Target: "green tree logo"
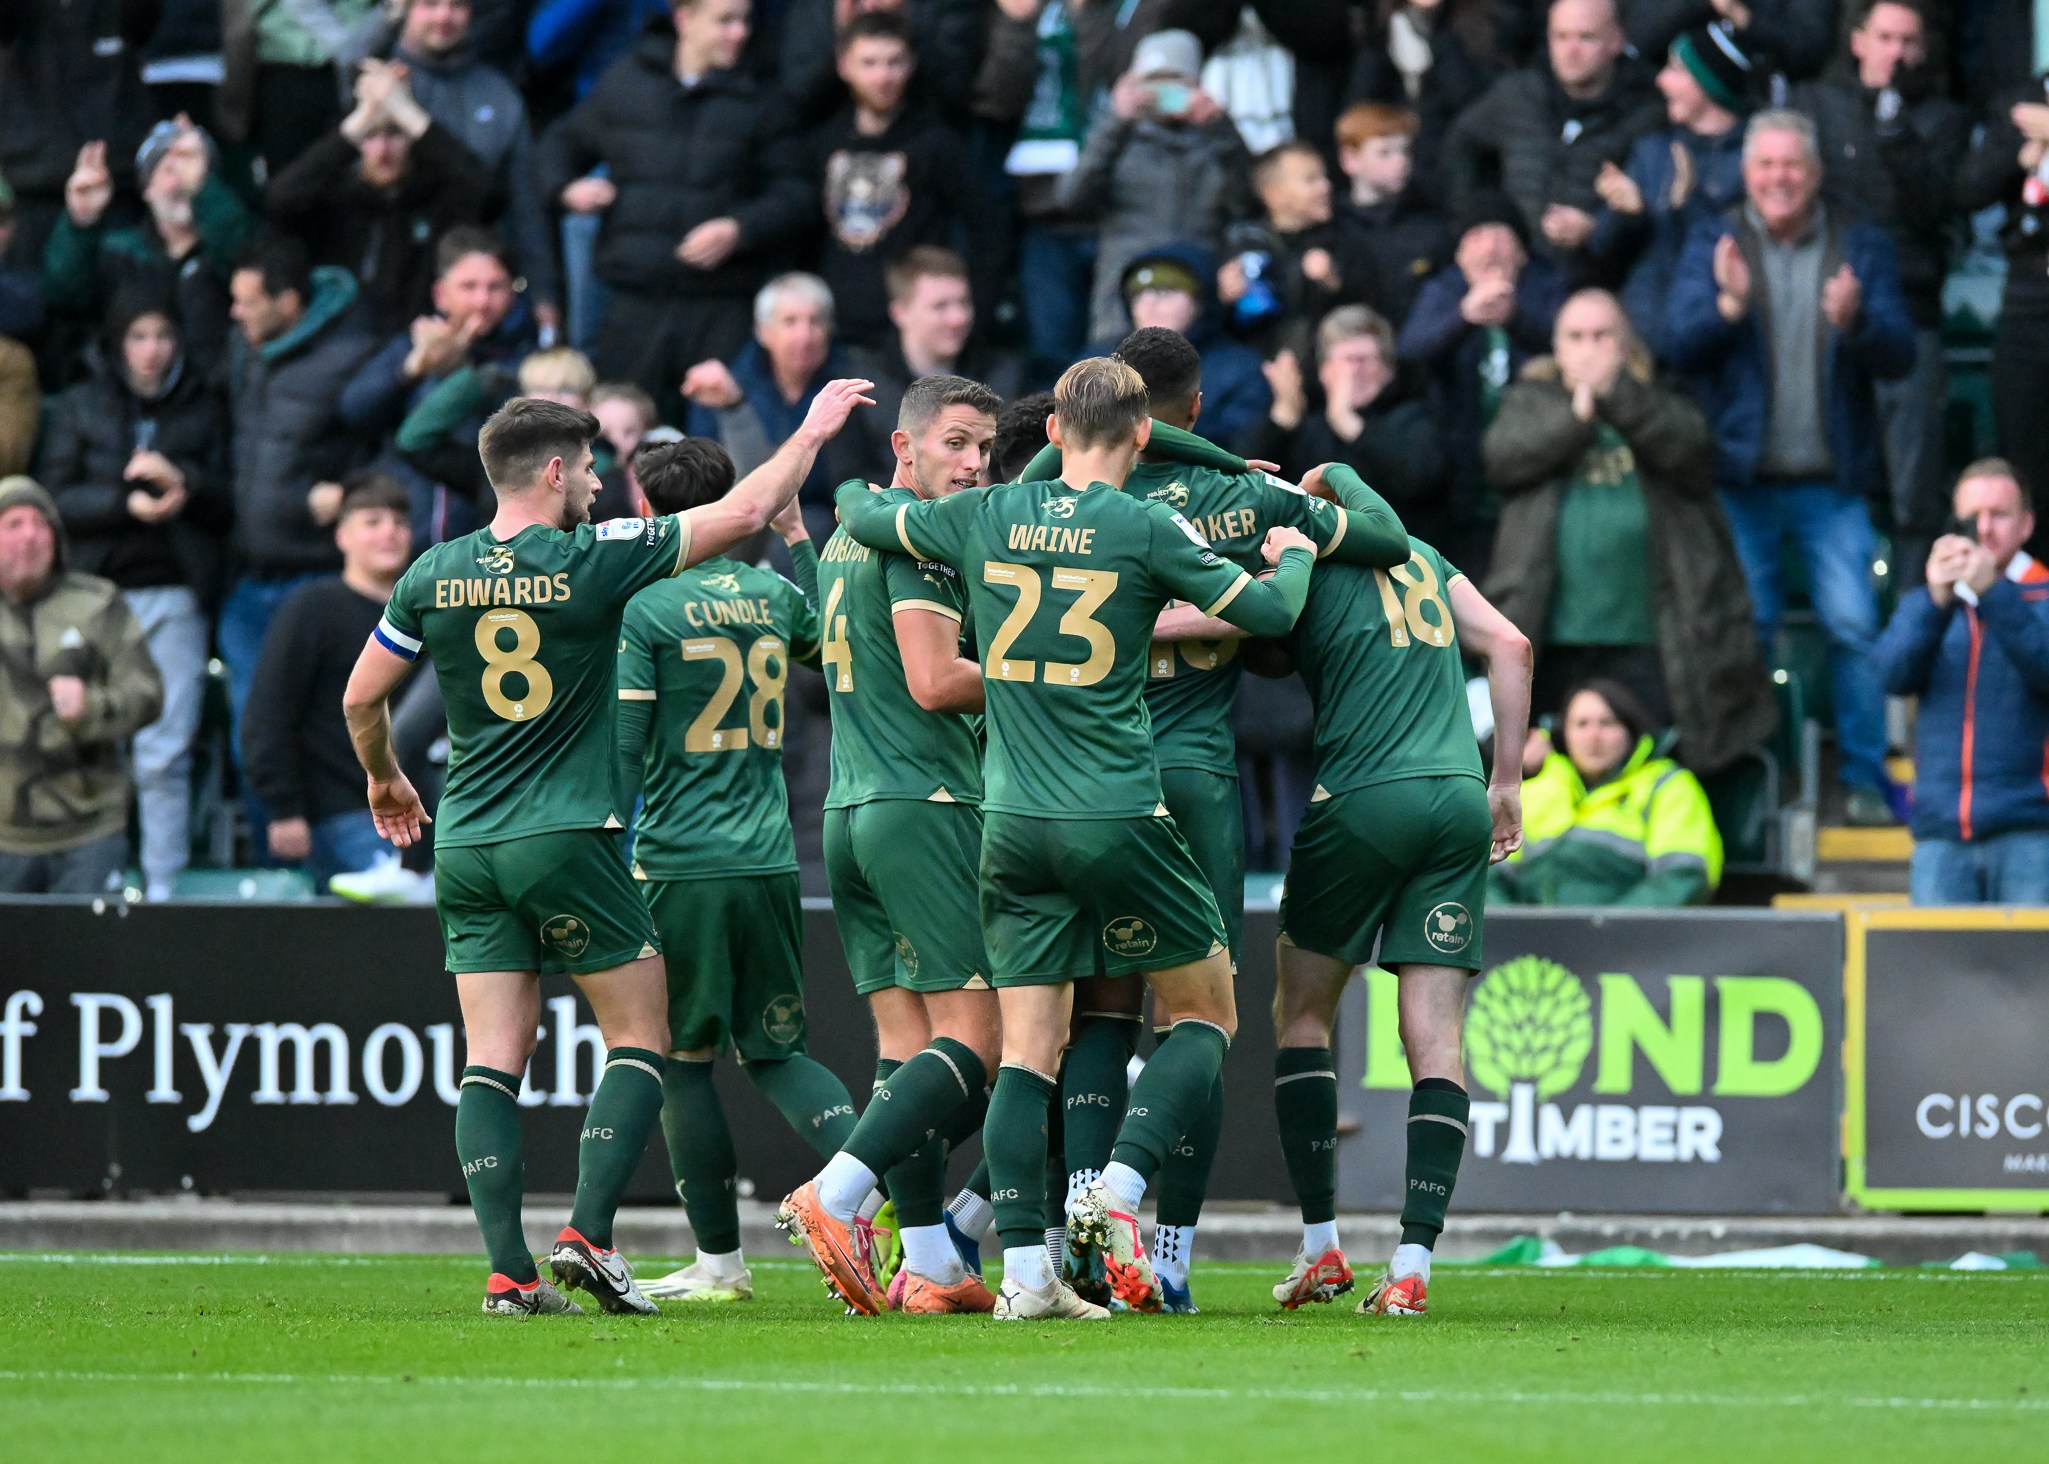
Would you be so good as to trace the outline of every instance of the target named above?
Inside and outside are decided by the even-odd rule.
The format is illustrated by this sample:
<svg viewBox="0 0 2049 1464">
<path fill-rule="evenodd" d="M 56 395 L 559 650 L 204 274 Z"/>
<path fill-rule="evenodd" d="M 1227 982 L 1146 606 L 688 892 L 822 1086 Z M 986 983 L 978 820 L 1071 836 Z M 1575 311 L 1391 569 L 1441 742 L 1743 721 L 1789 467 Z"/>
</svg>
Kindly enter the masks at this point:
<svg viewBox="0 0 2049 1464">
<path fill-rule="evenodd" d="M 1529 1084 L 1540 1101 L 1567 1090 L 1577 1081 L 1593 1043 L 1592 1003 L 1583 984 L 1570 970 L 1552 961 L 1527 955 L 1497 966 L 1478 984 L 1467 1013 L 1465 1039 L 1468 1060 L 1477 1083 L 1505 1099 L 1516 1084 Z"/>
</svg>

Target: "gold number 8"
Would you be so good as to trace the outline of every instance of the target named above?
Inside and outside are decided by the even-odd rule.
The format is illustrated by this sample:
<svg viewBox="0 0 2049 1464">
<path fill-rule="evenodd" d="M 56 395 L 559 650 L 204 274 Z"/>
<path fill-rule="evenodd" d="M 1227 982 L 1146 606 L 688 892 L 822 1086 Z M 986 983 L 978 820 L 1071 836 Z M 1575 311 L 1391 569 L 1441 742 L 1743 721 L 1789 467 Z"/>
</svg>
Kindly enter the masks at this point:
<svg viewBox="0 0 2049 1464">
<path fill-rule="evenodd" d="M 552 701 L 553 687 L 551 675 L 534 658 L 540 646 L 540 630 L 533 618 L 523 610 L 493 610 L 479 617 L 475 630 L 475 646 L 486 663 L 481 682 L 482 693 L 490 710 L 506 720 L 523 721 L 542 714 Z M 520 675 L 528 686 L 523 700 L 515 701 L 504 694 L 503 679 L 508 674 Z M 499 633 L 510 628 L 517 638 L 510 649 L 500 645 Z"/>
</svg>

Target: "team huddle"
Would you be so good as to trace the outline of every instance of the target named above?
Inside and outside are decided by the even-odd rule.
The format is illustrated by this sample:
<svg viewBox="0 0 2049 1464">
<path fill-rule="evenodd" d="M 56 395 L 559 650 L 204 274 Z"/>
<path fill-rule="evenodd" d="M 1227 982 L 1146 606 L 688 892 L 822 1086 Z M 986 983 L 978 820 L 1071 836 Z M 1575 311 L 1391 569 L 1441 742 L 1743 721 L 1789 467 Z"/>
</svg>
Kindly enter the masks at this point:
<svg viewBox="0 0 2049 1464">
<path fill-rule="evenodd" d="M 1330 1031 L 1351 972 L 1370 959 L 1398 974 L 1401 1036 L 1413 1074 L 1401 1242 L 1358 1310 L 1418 1315 L 1467 1136 L 1460 1029 L 1466 980 L 1479 968 L 1486 868 L 1520 847 L 1520 756 L 1528 713 L 1529 643 L 1349 469 L 1333 465 L 1292 486 L 1196 437 L 1201 362 L 1181 336 L 1148 329 L 1060 378 L 1043 449 L 1014 483 L 990 483 L 1000 399 L 964 377 L 923 377 L 903 395 L 890 484 L 842 483 L 836 532 L 815 549 L 793 499 L 820 448 L 868 398 L 866 381 L 833 381 L 773 457 L 740 481 L 722 448 L 694 438 L 644 451 L 634 468 L 651 516 L 589 524 L 595 420 L 570 407 L 517 398 L 489 421 L 478 444 L 499 508 L 490 526 L 427 551 L 403 577 L 355 670 L 345 707 L 381 834 L 408 846 L 428 819 L 391 751 L 386 701 L 423 651 L 438 669 L 453 749 L 435 837 L 436 899 L 469 1043 L 456 1119 L 457 1149 L 492 1264 L 483 1310 L 515 1317 L 580 1309 L 541 1276 L 522 1230 L 523 1164 L 517 1093 L 536 1035 L 542 971 L 569 973 L 589 998 L 608 1050 L 581 1134 L 575 1208 L 548 1257 L 553 1277 L 612 1312 L 653 1314 L 659 1300 L 737 1301 L 753 1295 L 740 1243 L 735 1148 L 711 1080 L 725 1048 L 822 1160 L 776 1215 L 850 1312 L 987 1313 L 1005 1319 L 1103 1319 L 1116 1310 L 1193 1312 L 1189 1261 L 1221 1125 L 1245 881 L 1232 712 L 1241 674 L 1302 675 L 1315 705 L 1316 786 L 1293 849 L 1279 925 L 1275 1106 L 1285 1159 L 1303 1212 L 1303 1247 L 1274 1299 L 1288 1309 L 1354 1289 L 1336 1229 L 1337 1090 Z M 797 864 L 781 762 L 792 663 L 823 672 L 833 728 L 824 857 L 840 938 L 877 1030 L 876 1086 L 864 1108 L 806 1051 Z M 613 1245 L 613 1216 L 658 1117 L 698 1249 L 692 1265 L 642 1285 Z M 1462 656 L 1485 663 L 1498 752 L 1490 782 L 1473 735 Z M 947 1157 L 979 1132 L 984 1160 L 949 1202 Z M 771 527 L 789 546 L 790 580 L 747 561 Z M 1001 1288 L 983 1285 L 982 1254 L 1002 1247 Z M 1149 1247 L 1136 1217 L 1150 1192 L 1158 1218 Z M 1148 1018 L 1158 1046 L 1128 1079 Z"/>
</svg>

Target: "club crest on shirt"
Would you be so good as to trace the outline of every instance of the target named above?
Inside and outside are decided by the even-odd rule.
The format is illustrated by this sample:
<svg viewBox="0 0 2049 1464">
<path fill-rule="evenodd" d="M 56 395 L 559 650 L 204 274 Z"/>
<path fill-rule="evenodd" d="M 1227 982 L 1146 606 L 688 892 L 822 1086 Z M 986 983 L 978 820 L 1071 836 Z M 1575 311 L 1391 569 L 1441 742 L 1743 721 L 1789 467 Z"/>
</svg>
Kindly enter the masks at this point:
<svg viewBox="0 0 2049 1464">
<path fill-rule="evenodd" d="M 729 594 L 739 594 L 742 588 L 735 573 L 718 573 L 705 576 L 702 582 L 706 588 Z"/>
<path fill-rule="evenodd" d="M 851 251 L 864 252 L 876 246 L 905 215 L 909 200 L 906 184 L 907 158 L 903 152 L 882 153 L 841 149 L 827 160 L 825 182 L 825 211 L 840 244 Z"/>
<path fill-rule="evenodd" d="M 1178 509 L 1186 507 L 1190 496 L 1190 490 L 1185 484 L 1177 480 L 1149 494 L 1148 498 L 1161 500 Z"/>
<path fill-rule="evenodd" d="M 509 545 L 494 545 L 475 560 L 486 572 L 499 575 L 510 574 L 515 567 L 514 554 Z"/>
</svg>

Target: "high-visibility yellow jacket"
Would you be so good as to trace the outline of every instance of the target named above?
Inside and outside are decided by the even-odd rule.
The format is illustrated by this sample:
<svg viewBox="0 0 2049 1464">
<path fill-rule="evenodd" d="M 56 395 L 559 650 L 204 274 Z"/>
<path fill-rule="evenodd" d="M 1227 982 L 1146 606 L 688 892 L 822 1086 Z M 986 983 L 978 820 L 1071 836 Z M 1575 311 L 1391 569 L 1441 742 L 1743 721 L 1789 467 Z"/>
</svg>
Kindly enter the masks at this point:
<svg viewBox="0 0 2049 1464">
<path fill-rule="evenodd" d="M 1589 790 L 1569 757 L 1552 753 L 1537 776 L 1522 784 L 1525 848 L 1491 870 L 1489 898 L 1491 902 L 1554 905 L 1678 906 L 1705 903 L 1719 882 L 1724 851 L 1705 792 L 1694 775 L 1668 758 L 1653 757 L 1653 738 L 1644 736 L 1627 762 L 1612 777 Z"/>
</svg>

